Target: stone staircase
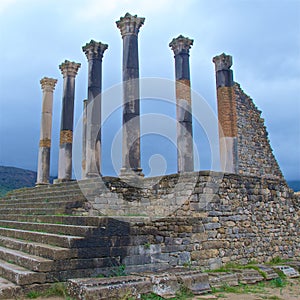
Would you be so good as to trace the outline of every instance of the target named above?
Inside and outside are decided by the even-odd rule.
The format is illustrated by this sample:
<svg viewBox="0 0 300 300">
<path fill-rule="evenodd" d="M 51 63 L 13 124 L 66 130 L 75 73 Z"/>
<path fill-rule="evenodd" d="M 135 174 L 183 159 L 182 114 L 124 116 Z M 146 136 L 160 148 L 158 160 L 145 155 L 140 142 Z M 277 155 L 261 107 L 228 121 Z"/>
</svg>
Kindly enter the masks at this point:
<svg viewBox="0 0 300 300">
<path fill-rule="evenodd" d="M 114 220 L 106 217 L 97 217 L 87 216 L 84 207 L 86 201 L 75 181 L 56 185 L 39 187 L 12 192 L 0 200 L 0 299 L 16 297 L 38 284 L 47 284 L 60 281 L 65 281 L 70 278 L 87 277 L 93 277 L 117 264 L 119 254 L 117 250 L 113 253 L 112 240 L 106 237 L 112 234 L 117 237 L 118 232 L 112 233 L 114 226 Z"/>
</svg>

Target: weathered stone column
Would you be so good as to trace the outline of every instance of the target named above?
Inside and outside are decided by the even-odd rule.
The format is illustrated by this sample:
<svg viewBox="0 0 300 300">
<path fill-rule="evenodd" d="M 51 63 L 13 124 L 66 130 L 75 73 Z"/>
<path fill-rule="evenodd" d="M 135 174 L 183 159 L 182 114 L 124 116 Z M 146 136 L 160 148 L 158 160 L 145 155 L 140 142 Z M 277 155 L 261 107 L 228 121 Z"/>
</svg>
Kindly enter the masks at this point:
<svg viewBox="0 0 300 300">
<path fill-rule="evenodd" d="M 140 175 L 143 176 L 141 166 L 140 141 L 140 102 L 139 79 L 138 43 L 138 36 L 139 30 L 144 23 L 145 18 L 140 18 L 135 15 L 133 16 L 126 12 L 126 15 L 116 22 L 118 28 L 120 29 L 123 41 L 123 134 L 122 157 L 122 168 L 120 172 L 120 176 Z"/>
<path fill-rule="evenodd" d="M 232 57 L 223 53 L 223 54 L 214 57 L 213 60 L 215 66 L 218 109 L 219 132 L 220 154 L 221 167 L 223 171 L 231 173 L 237 173 L 238 167 L 237 138 L 237 112 L 235 95 L 233 86 L 234 84 L 233 77 L 233 73 L 230 68 L 232 65 Z"/>
<path fill-rule="evenodd" d="M 57 182 L 67 181 L 71 180 L 72 172 L 72 153 L 73 131 L 74 107 L 75 83 L 75 78 L 80 67 L 80 63 L 71 62 L 66 60 L 59 67 L 62 73 L 64 81 L 63 88 L 62 111 L 61 119 L 60 140 L 59 160 L 58 173 L 58 178 Z"/>
<path fill-rule="evenodd" d="M 88 101 L 86 98 L 83 102 L 83 108 L 82 127 L 82 179 L 85 179 L 86 177 L 86 144 L 87 126 L 87 105 Z"/>
<path fill-rule="evenodd" d="M 38 185 L 49 184 L 50 164 L 51 135 L 52 129 L 52 121 L 53 99 L 53 92 L 58 79 L 54 79 L 45 77 L 40 80 L 40 83 L 43 91 L 41 123 L 40 136 L 39 148 L 38 161 L 37 180 L 36 184 Z"/>
<path fill-rule="evenodd" d="M 178 172 L 190 172 L 194 171 L 193 141 L 192 114 L 191 94 L 190 85 L 189 51 L 189 50 L 193 44 L 193 40 L 181 35 L 171 41 L 169 45 L 174 52 L 175 64 L 176 90 L 176 101 L 177 123 L 177 150 Z"/>
<path fill-rule="evenodd" d="M 86 170 L 85 177 L 87 178 L 99 176 L 101 172 L 101 102 L 102 80 L 102 60 L 104 52 L 109 46 L 92 40 L 82 48 L 88 60 L 88 94 L 87 115 L 86 148 Z"/>
</svg>

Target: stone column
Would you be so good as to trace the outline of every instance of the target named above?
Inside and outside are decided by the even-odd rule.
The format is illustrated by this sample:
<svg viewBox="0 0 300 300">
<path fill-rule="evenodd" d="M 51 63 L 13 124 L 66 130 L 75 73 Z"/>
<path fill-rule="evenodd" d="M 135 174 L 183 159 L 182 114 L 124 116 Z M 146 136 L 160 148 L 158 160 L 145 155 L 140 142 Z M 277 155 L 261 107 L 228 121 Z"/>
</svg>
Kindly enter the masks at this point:
<svg viewBox="0 0 300 300">
<path fill-rule="evenodd" d="M 138 36 L 139 30 L 144 23 L 145 18 L 140 18 L 135 15 L 133 16 L 126 12 L 126 15 L 116 22 L 118 28 L 120 29 L 123 41 L 123 134 L 122 157 L 122 168 L 120 172 L 120 176 L 140 175 L 143 176 L 141 166 L 140 143 L 140 102 L 139 79 L 138 43 Z"/>
<path fill-rule="evenodd" d="M 73 131 L 74 107 L 75 82 L 75 78 L 80 67 L 80 63 L 71 62 L 66 60 L 59 67 L 62 73 L 64 81 L 63 86 L 62 112 L 61 119 L 60 140 L 59 159 L 58 174 L 58 178 L 57 182 L 67 181 L 71 180 L 72 172 L 72 153 Z"/>
<path fill-rule="evenodd" d="M 85 179 L 86 177 L 86 143 L 87 125 L 87 104 L 88 100 L 87 99 L 83 101 L 83 108 L 82 127 L 82 179 Z"/>
<path fill-rule="evenodd" d="M 233 77 L 233 73 L 231 69 L 232 63 L 232 57 L 223 53 L 223 54 L 214 57 L 213 61 L 215 65 L 216 79 L 217 96 L 218 110 L 219 132 L 220 158 L 222 170 L 229 173 L 237 173 L 238 167 L 237 138 L 237 111 L 235 95 L 233 86 L 234 84 Z"/>
<path fill-rule="evenodd" d="M 45 77 L 40 80 L 40 83 L 43 91 L 42 108 L 41 126 L 40 133 L 39 152 L 38 157 L 38 161 L 37 180 L 36 185 L 49 184 L 50 164 L 51 135 L 52 129 L 52 121 L 53 99 L 53 92 L 58 79 L 54 79 Z"/>
<path fill-rule="evenodd" d="M 87 115 L 86 150 L 86 171 L 85 177 L 87 178 L 99 176 L 101 172 L 101 124 L 101 102 L 102 80 L 102 60 L 104 52 L 109 46 L 92 40 L 82 48 L 88 60 L 88 96 Z"/>
<path fill-rule="evenodd" d="M 193 44 L 193 40 L 181 35 L 171 41 L 169 45 L 174 52 L 175 64 L 176 90 L 176 101 L 177 123 L 177 148 L 178 172 L 190 172 L 194 171 L 193 141 L 192 116 L 192 107 L 191 100 L 190 79 L 189 56 L 189 50 Z"/>
</svg>

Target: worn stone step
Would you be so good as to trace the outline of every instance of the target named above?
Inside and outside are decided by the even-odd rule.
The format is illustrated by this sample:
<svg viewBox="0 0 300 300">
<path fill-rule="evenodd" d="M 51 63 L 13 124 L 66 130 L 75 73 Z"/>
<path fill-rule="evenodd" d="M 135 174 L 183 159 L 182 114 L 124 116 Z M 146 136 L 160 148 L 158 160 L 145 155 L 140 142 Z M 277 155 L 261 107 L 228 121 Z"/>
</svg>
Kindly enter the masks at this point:
<svg viewBox="0 0 300 300">
<path fill-rule="evenodd" d="M 0 245 L 7 248 L 20 251 L 36 256 L 40 256 L 51 260 L 60 261 L 67 260 L 69 263 L 73 258 L 72 264 L 75 264 L 83 266 L 82 263 L 91 262 L 87 260 L 89 259 L 108 258 L 110 261 L 111 266 L 111 256 L 119 256 L 123 254 L 126 248 L 122 247 L 116 247 L 113 249 L 110 248 L 110 244 L 108 243 L 105 245 L 99 247 L 77 248 L 67 248 L 50 245 L 31 241 L 23 240 L 2 236 L 0 236 Z"/>
<path fill-rule="evenodd" d="M 9 195 L 29 194 L 38 191 L 36 192 L 50 191 L 54 190 L 73 189 L 79 189 L 79 186 L 77 181 L 71 181 L 73 182 L 68 182 L 56 184 L 55 185 L 53 184 L 40 186 L 23 188 L 14 190 L 9 192 Z"/>
<path fill-rule="evenodd" d="M 5 260 L 3 261 L 11 262 L 20 266 L 24 267 L 33 271 L 44 272 L 51 271 L 53 268 L 53 261 L 42 257 L 32 255 L 16 250 L 14 250 L 3 247 L 0 246 L 0 259 Z"/>
<path fill-rule="evenodd" d="M 48 202 L 24 202 L 9 204 L 0 204 L 0 210 L 7 209 L 13 209 L 17 208 L 20 209 L 24 208 L 29 209 L 27 208 L 41 209 L 47 207 L 47 209 L 51 208 L 58 209 L 56 208 L 68 209 L 82 207 L 82 206 L 84 202 L 83 200 L 70 200 L 66 201 Z"/>
<path fill-rule="evenodd" d="M 85 243 L 85 238 L 83 237 L 67 235 L 63 235 L 48 233 L 30 231 L 18 229 L 10 228 L 0 228 L 0 235 L 3 236 L 32 241 L 47 244 L 68 248 L 78 247 L 82 247 Z"/>
<path fill-rule="evenodd" d="M 62 224 L 68 225 L 93 226 L 103 226 L 103 222 L 108 218 L 106 217 L 81 216 L 61 215 L 32 215 L 12 214 L 8 215 L 0 213 L 0 220 L 7 220 L 23 222 L 43 223 Z"/>
<path fill-rule="evenodd" d="M 32 207 L 34 208 L 11 208 L 5 209 L 7 208 L 1 209 L 1 214 L 15 214 L 34 215 L 49 215 L 64 214 L 66 213 L 66 209 L 64 208 L 36 208 Z"/>
<path fill-rule="evenodd" d="M 48 204 L 46 203 L 58 202 L 79 201 L 86 201 L 85 197 L 81 194 L 77 194 L 71 195 L 73 194 L 67 194 L 67 196 L 64 192 L 63 194 L 53 195 L 52 194 L 48 196 L 47 197 L 38 195 L 26 198 L 6 199 L 0 199 L 0 205 L 15 205 L 23 203 L 32 203 L 36 204 L 41 203 Z"/>
<path fill-rule="evenodd" d="M 102 227 L 111 226 L 116 226 L 112 224 L 114 224 L 122 222 L 134 224 L 150 222 L 150 217 L 135 217 L 129 216 L 131 217 L 117 216 L 115 217 L 111 216 L 90 216 L 56 215 L 34 215 L 12 214 L 2 214 L 0 211 L 0 220 L 7 220 L 25 222 L 42 223 L 63 224 L 67 225 L 90 226 Z"/>
<path fill-rule="evenodd" d="M 4 220 L 0 220 L 0 227 L 20 229 L 24 230 L 37 231 L 45 232 L 50 233 L 57 233 L 65 235 L 88 236 L 92 235 L 93 233 L 97 235 L 97 231 L 101 230 L 94 226 L 83 226 L 69 225 L 61 224 L 43 223 L 39 223 L 23 222 Z"/>
<path fill-rule="evenodd" d="M 25 199 L 39 197 L 48 197 L 60 195 L 82 195 L 81 189 L 77 188 L 78 189 L 71 188 L 69 189 L 50 189 L 46 191 L 41 191 L 33 189 L 31 192 L 23 193 L 8 193 L 0 199 L 4 200 L 8 200 Z"/>
<path fill-rule="evenodd" d="M 67 248 L 46 244 L 26 240 L 22 240 L 14 238 L 4 236 L 0 236 L 0 246 L 15 250 L 21 251 L 32 255 L 39 256 L 53 260 L 62 260 L 77 257 L 78 250 L 74 249 Z"/>
<path fill-rule="evenodd" d="M 11 281 L 16 284 L 21 285 L 26 285 L 36 283 L 42 283 L 46 282 L 46 273 L 36 272 L 31 271 L 23 267 L 4 261 L 0 259 L 0 276 L 1 276 L 10 281 Z"/>
<path fill-rule="evenodd" d="M 0 299 L 18 299 L 21 293 L 21 286 L 17 285 L 14 283 L 8 280 L 1 277 L 0 278 Z"/>
</svg>

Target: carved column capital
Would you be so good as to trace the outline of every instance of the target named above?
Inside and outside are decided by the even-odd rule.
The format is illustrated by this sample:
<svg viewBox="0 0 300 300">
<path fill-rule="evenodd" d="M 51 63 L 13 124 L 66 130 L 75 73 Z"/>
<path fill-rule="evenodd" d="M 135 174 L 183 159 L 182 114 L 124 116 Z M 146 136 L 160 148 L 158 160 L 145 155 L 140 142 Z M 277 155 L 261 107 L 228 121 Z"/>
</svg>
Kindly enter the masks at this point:
<svg viewBox="0 0 300 300">
<path fill-rule="evenodd" d="M 73 77 L 75 77 L 76 76 L 79 69 L 81 65 L 80 63 L 70 62 L 72 61 L 65 60 L 60 66 L 59 64 L 59 69 L 60 69 L 62 74 L 64 78 L 68 76 Z"/>
<path fill-rule="evenodd" d="M 83 45 L 82 49 L 86 56 L 88 60 L 94 59 L 98 59 L 102 60 L 104 52 L 108 47 L 108 45 L 100 42 L 97 42 L 93 40 L 92 40 L 84 46 Z"/>
<path fill-rule="evenodd" d="M 46 91 L 53 92 L 55 88 L 56 82 L 57 84 L 57 79 L 50 78 L 46 77 L 43 77 L 40 81 L 41 86 L 43 91 Z"/>
<path fill-rule="evenodd" d="M 214 57 L 213 60 L 212 60 L 215 65 L 215 69 L 216 73 L 218 71 L 225 70 L 229 70 L 232 65 L 232 56 L 228 55 L 224 54 L 226 53 L 221 53 L 223 54 Z"/>
<path fill-rule="evenodd" d="M 169 44 L 169 47 L 173 50 L 175 55 L 182 53 L 189 53 L 189 50 L 193 44 L 193 40 L 188 38 L 181 35 L 177 36 L 179 37 L 173 39 Z"/>
<path fill-rule="evenodd" d="M 116 22 L 117 27 L 120 29 L 122 37 L 123 37 L 126 35 L 138 35 L 139 31 L 139 30 L 144 23 L 145 19 L 146 18 L 137 17 L 137 15 L 131 15 L 130 13 L 126 13 L 124 17 L 121 17 L 119 21 Z"/>
</svg>

